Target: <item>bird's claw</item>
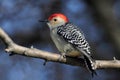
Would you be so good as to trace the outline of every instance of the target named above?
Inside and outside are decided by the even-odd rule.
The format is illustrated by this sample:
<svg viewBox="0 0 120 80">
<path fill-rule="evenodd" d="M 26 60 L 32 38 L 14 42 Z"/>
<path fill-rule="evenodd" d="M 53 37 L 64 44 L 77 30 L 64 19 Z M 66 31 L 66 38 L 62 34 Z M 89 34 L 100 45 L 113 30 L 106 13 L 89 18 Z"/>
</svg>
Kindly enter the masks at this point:
<svg viewBox="0 0 120 80">
<path fill-rule="evenodd" d="M 67 58 L 66 57 L 65 53 L 62 53 L 59 58 L 58 60 L 61 61 L 63 58 Z"/>
</svg>

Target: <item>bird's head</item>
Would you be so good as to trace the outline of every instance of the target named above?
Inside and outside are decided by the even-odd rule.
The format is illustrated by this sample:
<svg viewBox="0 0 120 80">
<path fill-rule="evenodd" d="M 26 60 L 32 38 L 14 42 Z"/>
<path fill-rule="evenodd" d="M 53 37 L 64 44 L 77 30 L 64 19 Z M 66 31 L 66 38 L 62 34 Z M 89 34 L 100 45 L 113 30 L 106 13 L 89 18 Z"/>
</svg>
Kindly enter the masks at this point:
<svg viewBox="0 0 120 80">
<path fill-rule="evenodd" d="M 59 13 L 55 13 L 51 15 L 50 15 L 48 19 L 46 20 L 48 21 L 40 21 L 43 22 L 47 22 L 48 26 L 51 28 L 53 28 L 63 25 L 68 22 L 68 18 L 63 14 Z"/>
</svg>

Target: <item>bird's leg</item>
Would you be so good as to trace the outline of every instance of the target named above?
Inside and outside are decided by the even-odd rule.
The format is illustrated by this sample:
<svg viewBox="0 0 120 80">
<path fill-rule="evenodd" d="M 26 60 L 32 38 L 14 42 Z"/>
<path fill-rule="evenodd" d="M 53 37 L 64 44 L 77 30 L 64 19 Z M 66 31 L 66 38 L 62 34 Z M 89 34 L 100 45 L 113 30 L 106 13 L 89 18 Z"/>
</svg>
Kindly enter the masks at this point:
<svg viewBox="0 0 120 80">
<path fill-rule="evenodd" d="M 61 53 L 61 55 L 64 59 L 66 57 L 66 53 Z"/>
<path fill-rule="evenodd" d="M 61 54 L 58 60 L 60 61 L 64 58 L 66 58 L 66 53 L 61 53 Z"/>
</svg>

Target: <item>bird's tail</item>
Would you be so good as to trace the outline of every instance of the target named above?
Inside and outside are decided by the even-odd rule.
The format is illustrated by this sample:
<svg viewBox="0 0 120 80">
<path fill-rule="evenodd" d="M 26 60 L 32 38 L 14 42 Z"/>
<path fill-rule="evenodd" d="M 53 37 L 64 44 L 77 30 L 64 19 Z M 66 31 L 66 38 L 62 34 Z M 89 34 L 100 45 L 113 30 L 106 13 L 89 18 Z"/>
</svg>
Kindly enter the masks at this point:
<svg viewBox="0 0 120 80">
<path fill-rule="evenodd" d="M 93 78 L 95 74 L 96 75 L 97 75 L 96 71 L 94 69 L 93 63 L 94 61 L 91 56 L 89 59 L 88 57 L 84 55 L 85 62 L 86 66 L 91 73 Z"/>
</svg>

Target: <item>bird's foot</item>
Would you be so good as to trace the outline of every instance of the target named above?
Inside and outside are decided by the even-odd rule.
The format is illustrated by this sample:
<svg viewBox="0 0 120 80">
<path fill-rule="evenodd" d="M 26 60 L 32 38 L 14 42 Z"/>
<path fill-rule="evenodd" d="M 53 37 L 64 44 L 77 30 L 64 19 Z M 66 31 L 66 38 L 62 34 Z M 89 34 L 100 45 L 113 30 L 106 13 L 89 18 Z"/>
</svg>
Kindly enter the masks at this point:
<svg viewBox="0 0 120 80">
<path fill-rule="evenodd" d="M 64 58 L 66 58 L 66 54 L 65 56 L 66 53 L 61 53 L 61 54 L 58 60 L 60 61 Z"/>
</svg>

